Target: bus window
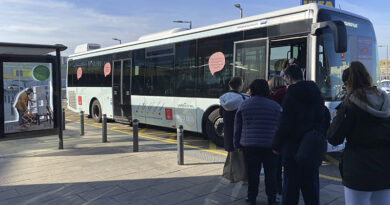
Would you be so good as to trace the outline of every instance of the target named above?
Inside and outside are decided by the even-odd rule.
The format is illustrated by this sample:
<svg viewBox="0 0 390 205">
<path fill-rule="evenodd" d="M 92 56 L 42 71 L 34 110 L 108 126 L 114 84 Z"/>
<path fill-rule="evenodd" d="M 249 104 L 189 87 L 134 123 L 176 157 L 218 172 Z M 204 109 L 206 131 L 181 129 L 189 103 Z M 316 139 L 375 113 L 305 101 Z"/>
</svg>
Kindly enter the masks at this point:
<svg viewBox="0 0 390 205">
<path fill-rule="evenodd" d="M 174 56 L 162 56 L 164 57 L 148 58 L 146 61 L 146 75 L 145 86 L 149 93 L 145 93 L 148 95 L 163 96 L 173 96 L 173 90 L 174 74 L 173 70 L 174 64 Z"/>
<path fill-rule="evenodd" d="M 270 59 L 268 77 L 270 79 L 276 75 L 283 75 L 285 68 L 287 68 L 289 62 L 293 58 L 294 63 L 298 65 L 302 70 L 303 77 L 305 80 L 306 62 L 306 54 L 307 56 L 306 49 L 307 49 L 306 42 L 306 38 L 298 38 L 294 39 L 279 41 L 281 40 L 275 41 L 271 41 L 270 50 Z"/>
</svg>

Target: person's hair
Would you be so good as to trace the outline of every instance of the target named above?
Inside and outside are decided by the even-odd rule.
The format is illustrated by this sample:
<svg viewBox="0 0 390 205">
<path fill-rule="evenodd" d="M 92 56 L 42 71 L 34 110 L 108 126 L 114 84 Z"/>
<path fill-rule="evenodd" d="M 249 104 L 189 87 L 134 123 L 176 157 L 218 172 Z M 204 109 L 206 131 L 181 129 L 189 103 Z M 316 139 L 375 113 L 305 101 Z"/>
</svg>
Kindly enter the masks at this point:
<svg viewBox="0 0 390 205">
<path fill-rule="evenodd" d="M 282 77 L 278 75 L 275 75 L 275 76 L 271 78 L 269 86 L 270 86 L 270 90 L 272 90 L 278 87 L 285 86 L 286 84 L 286 83 Z"/>
<path fill-rule="evenodd" d="M 29 88 L 25 91 L 28 92 L 33 93 L 33 89 L 31 88 Z"/>
<path fill-rule="evenodd" d="M 263 79 L 256 79 L 250 84 L 249 89 L 250 87 L 250 92 L 251 96 L 255 96 L 255 95 L 264 97 L 268 97 L 270 93 L 269 87 L 267 81 Z"/>
<path fill-rule="evenodd" d="M 234 77 L 229 81 L 229 85 L 231 89 L 235 90 L 239 89 L 239 88 L 242 84 L 243 82 L 241 77 Z"/>
<path fill-rule="evenodd" d="M 342 74 L 342 80 L 344 84 L 346 83 L 349 77 L 350 70 L 348 69 L 350 68 L 348 68 L 344 70 Z"/>
<path fill-rule="evenodd" d="M 296 64 L 294 64 L 290 65 L 287 69 L 286 68 L 285 75 L 291 78 L 292 80 L 297 81 L 303 80 L 303 76 L 302 71 Z"/>
<path fill-rule="evenodd" d="M 350 66 L 348 69 L 348 77 L 346 82 L 345 83 L 346 86 L 350 87 L 351 91 L 347 99 L 349 99 L 349 96 L 352 94 L 360 100 L 370 105 L 371 104 L 368 100 L 367 98 L 366 91 L 367 89 L 372 87 L 373 86 L 372 79 L 369 73 L 365 67 L 362 63 L 358 61 L 353 61 L 355 62 L 351 62 Z"/>
</svg>

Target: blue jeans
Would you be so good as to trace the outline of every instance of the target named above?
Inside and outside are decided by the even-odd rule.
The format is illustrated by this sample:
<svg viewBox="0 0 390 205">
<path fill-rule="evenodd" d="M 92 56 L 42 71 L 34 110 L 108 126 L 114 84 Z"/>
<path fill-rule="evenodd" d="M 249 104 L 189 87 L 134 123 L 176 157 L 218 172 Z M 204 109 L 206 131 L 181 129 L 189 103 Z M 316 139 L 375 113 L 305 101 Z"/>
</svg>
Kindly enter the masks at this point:
<svg viewBox="0 0 390 205">
<path fill-rule="evenodd" d="M 381 190 L 375 191 L 360 191 L 348 188 L 349 187 L 344 187 L 345 199 L 346 205 L 371 205 L 369 204 L 376 205 L 386 205 L 390 204 L 390 189 Z"/>
<path fill-rule="evenodd" d="M 306 205 L 319 205 L 319 167 L 315 163 L 302 165 L 297 164 L 293 158 L 288 158 L 290 159 L 286 159 L 284 167 L 285 168 L 284 173 L 282 197 L 282 205 L 298 205 L 300 193 L 301 190 L 305 204 Z"/>
<path fill-rule="evenodd" d="M 25 112 L 18 109 L 17 108 L 19 119 L 18 121 L 20 126 L 22 126 L 24 124 L 22 118 Z"/>
</svg>

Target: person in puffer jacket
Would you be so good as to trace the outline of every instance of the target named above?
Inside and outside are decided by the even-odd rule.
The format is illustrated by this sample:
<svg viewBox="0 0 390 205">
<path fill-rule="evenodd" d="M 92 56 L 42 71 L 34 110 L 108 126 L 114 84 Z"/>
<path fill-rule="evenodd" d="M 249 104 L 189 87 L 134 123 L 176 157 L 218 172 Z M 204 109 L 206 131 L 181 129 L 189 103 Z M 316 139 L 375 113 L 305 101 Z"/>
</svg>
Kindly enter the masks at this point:
<svg viewBox="0 0 390 205">
<path fill-rule="evenodd" d="M 243 87 L 243 81 L 241 77 L 233 77 L 229 82 L 229 86 L 230 90 L 226 93 L 222 95 L 219 99 L 221 106 L 220 110 L 220 114 L 223 118 L 224 126 L 223 131 L 224 129 L 224 147 L 227 152 L 231 152 L 234 151 L 233 141 L 234 125 L 234 119 L 238 108 L 241 104 L 248 96 L 245 94 L 240 93 Z"/>
<path fill-rule="evenodd" d="M 344 188 L 346 205 L 365 204 L 363 205 L 376 204 L 390 204 L 390 102 L 390 96 L 380 89 L 375 87 L 368 72 L 362 63 L 358 62 L 352 62 L 349 68 L 344 71 L 343 75 L 343 79 L 347 94 L 343 102 L 338 108 L 336 115 L 327 133 L 329 144 L 336 145 L 342 144 L 346 138 L 346 145 L 340 161 L 340 171 Z"/>
<path fill-rule="evenodd" d="M 243 149 L 248 171 L 248 186 L 247 201 L 251 204 L 256 204 L 256 198 L 258 194 L 259 178 L 262 163 L 264 165 L 266 194 L 268 198 L 268 204 L 275 204 L 277 191 L 276 186 L 276 174 L 275 176 L 276 157 L 273 153 L 271 148 L 273 138 L 277 129 L 278 120 L 281 110 L 280 104 L 268 98 L 270 91 L 267 81 L 260 79 L 255 79 L 250 85 L 250 93 L 251 97 L 243 102 L 238 109 L 235 119 L 234 134 L 234 147 Z"/>
</svg>

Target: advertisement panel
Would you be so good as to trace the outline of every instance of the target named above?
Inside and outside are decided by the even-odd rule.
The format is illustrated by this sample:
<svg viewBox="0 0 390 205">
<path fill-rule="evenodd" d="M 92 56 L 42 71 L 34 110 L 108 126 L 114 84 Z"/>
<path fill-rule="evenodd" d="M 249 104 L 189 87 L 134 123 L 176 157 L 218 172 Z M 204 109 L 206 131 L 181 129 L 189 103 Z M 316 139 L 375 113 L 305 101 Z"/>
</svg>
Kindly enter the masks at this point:
<svg viewBox="0 0 390 205">
<path fill-rule="evenodd" d="M 331 7 L 335 7 L 335 0 L 301 0 L 301 5 L 303 5 L 311 3 L 316 3 L 322 5 L 328 6 Z"/>
</svg>

